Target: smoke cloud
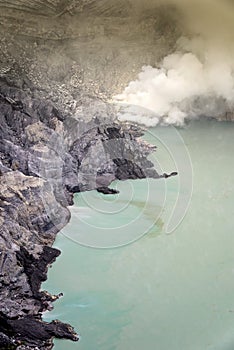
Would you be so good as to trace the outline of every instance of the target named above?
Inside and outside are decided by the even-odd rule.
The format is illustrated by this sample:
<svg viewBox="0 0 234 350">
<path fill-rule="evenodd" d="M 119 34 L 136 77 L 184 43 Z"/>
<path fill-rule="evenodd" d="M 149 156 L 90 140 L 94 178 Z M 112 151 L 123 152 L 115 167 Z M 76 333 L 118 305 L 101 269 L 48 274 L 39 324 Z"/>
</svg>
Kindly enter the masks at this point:
<svg viewBox="0 0 234 350">
<path fill-rule="evenodd" d="M 121 103 L 119 115 L 119 120 L 129 120 L 149 126 L 153 126 L 159 123 L 182 125 L 185 119 L 203 116 L 210 117 L 222 117 L 227 113 L 234 111 L 234 5 L 231 1 L 219 0 L 168 0 L 167 2 L 176 5 L 180 12 L 186 30 L 185 37 L 180 38 L 177 43 L 175 52 L 169 55 L 156 67 L 144 66 L 139 74 L 138 79 L 131 82 L 120 95 L 115 96 L 115 100 Z"/>
</svg>

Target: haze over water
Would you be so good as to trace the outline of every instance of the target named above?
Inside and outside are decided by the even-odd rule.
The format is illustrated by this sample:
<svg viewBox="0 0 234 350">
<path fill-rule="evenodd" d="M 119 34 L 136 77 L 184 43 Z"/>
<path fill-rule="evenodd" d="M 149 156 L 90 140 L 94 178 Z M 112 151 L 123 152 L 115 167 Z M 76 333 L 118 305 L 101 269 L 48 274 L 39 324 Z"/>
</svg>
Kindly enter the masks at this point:
<svg viewBox="0 0 234 350">
<path fill-rule="evenodd" d="M 134 243 L 115 249 L 95 249 L 82 246 L 68 238 L 80 239 L 79 231 L 88 236 L 91 229 L 88 224 L 103 225 L 103 214 L 94 209 L 99 205 L 101 209 L 104 203 L 117 207 L 125 202 L 128 206 L 127 216 L 135 215 L 142 210 L 143 193 L 147 185 L 145 180 L 121 182 L 116 185 L 121 192 L 117 200 L 113 197 L 105 197 L 95 192 L 76 195 L 77 207 L 83 207 L 83 222 L 68 225 L 58 237 L 55 246 L 62 250 L 62 254 L 49 272 L 49 280 L 43 287 L 53 293 L 64 292 L 64 297 L 55 303 L 53 312 L 45 315 L 47 320 L 58 318 L 75 326 L 81 337 L 80 342 L 56 341 L 55 350 L 73 349 L 88 350 L 168 350 L 232 350 L 234 346 L 234 260 L 233 256 L 234 236 L 233 226 L 234 174 L 233 160 L 234 148 L 233 140 L 234 124 L 203 119 L 199 121 L 194 121 L 184 128 L 178 130 L 190 154 L 194 173 L 192 199 L 186 215 L 182 222 L 171 235 L 165 234 L 165 223 L 177 196 L 178 186 L 177 177 L 165 180 L 150 180 L 150 186 L 153 190 L 150 206 L 140 219 L 154 225 L 149 232 Z M 147 134 L 148 141 L 157 143 L 156 158 L 164 171 L 174 171 L 174 165 L 167 152 L 158 143 L 156 135 L 169 133 L 167 127 L 158 126 Z M 126 221 L 126 217 L 121 213 L 109 216 L 107 225 L 116 226 Z M 162 202 L 160 195 L 165 189 L 165 182 L 167 190 L 167 199 L 162 211 L 159 209 Z M 96 206 L 93 210 L 84 204 L 94 197 Z M 135 197 L 130 201 L 127 187 L 132 186 Z M 130 235 L 131 225 L 126 225 L 126 235 Z M 180 147 L 176 143 L 170 147 Z"/>
</svg>

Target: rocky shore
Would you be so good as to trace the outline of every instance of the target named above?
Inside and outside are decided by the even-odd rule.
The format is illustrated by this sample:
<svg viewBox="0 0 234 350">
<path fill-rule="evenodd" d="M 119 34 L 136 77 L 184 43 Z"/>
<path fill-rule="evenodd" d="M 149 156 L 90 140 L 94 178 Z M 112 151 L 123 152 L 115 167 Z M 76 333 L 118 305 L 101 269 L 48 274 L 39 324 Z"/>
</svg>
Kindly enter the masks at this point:
<svg viewBox="0 0 234 350">
<path fill-rule="evenodd" d="M 132 125 L 121 125 L 113 120 L 113 116 L 100 118 L 98 112 L 93 114 L 93 118 L 86 122 L 68 114 L 51 103 L 48 97 L 28 82 L 19 80 L 15 81 L 6 76 L 0 80 L 0 349 L 34 349 L 47 350 L 53 348 L 53 338 L 65 338 L 75 341 L 80 339 L 72 327 L 57 320 L 47 323 L 42 320 L 42 313 L 53 308 L 52 304 L 58 297 L 41 290 L 41 283 L 46 280 L 48 268 L 61 253 L 52 247 L 57 234 L 68 222 L 71 216 L 66 206 L 73 205 L 73 193 L 95 189 L 105 194 L 116 193 L 109 186 L 113 180 L 138 179 L 148 177 L 156 178 L 169 176 L 159 175 L 147 157 L 155 148 L 140 140 L 143 131 Z"/>
<path fill-rule="evenodd" d="M 57 321 L 47 323 L 42 321 L 42 313 L 53 308 L 52 304 L 58 297 L 41 290 L 41 283 L 46 280 L 48 268 L 61 253 L 52 247 L 57 234 L 69 221 L 70 213 L 67 207 L 72 205 L 74 192 L 96 190 L 107 195 L 117 193 L 110 187 L 111 181 L 151 177 L 156 178 L 169 176 L 165 174 L 159 175 L 147 157 L 155 149 L 140 139 L 143 134 L 142 130 L 132 125 L 115 122 L 115 107 L 107 102 L 113 95 L 121 92 L 128 82 L 136 77 L 143 64 L 154 65 L 155 57 L 162 58 L 181 33 L 174 28 L 174 9 L 168 21 L 168 8 L 149 8 L 133 11 L 135 2 L 118 0 L 102 1 L 85 0 L 15 1 L 0 0 L 0 45 L 1 49 L 0 68 L 0 349 L 36 349 L 47 350 L 53 348 L 53 337 L 78 340 L 78 336 L 72 327 Z M 163 26 L 165 30 L 163 37 L 160 31 Z"/>
</svg>

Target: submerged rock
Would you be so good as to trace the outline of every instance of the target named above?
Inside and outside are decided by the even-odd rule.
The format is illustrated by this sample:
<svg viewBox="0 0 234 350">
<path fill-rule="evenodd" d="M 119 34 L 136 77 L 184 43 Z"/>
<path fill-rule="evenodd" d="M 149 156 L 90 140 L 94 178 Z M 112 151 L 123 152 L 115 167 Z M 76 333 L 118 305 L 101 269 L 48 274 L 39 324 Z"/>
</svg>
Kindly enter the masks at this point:
<svg viewBox="0 0 234 350">
<path fill-rule="evenodd" d="M 148 177 L 160 178 L 147 156 L 155 149 L 138 139 L 142 132 L 136 127 L 121 125 L 113 121 L 113 115 L 103 120 L 95 115 L 87 122 L 70 117 L 61 109 L 56 108 L 45 96 L 30 85 L 14 84 L 11 79 L 0 79 L 0 345 L 1 349 L 40 349 L 47 350 L 53 347 L 53 337 L 78 340 L 78 336 L 72 327 L 57 320 L 50 323 L 42 321 L 42 313 L 52 309 L 52 304 L 58 297 L 41 290 L 41 283 L 46 280 L 48 267 L 61 252 L 52 248 L 56 235 L 69 221 L 70 213 L 67 207 L 73 203 L 73 194 L 77 192 L 96 189 L 100 192 L 108 194 L 118 192 L 107 187 L 115 180 L 136 179 Z"/>
</svg>

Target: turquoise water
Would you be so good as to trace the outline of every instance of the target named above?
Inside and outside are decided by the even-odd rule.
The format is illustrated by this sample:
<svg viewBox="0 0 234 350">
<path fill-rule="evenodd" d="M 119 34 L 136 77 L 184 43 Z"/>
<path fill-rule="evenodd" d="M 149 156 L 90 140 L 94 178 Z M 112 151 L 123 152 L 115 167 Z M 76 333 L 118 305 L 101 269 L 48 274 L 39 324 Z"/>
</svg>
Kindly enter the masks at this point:
<svg viewBox="0 0 234 350">
<path fill-rule="evenodd" d="M 48 320 L 56 318 L 74 325 L 81 337 L 78 343 L 66 341 L 56 341 L 55 350 L 142 350 L 234 350 L 234 344 L 234 206 L 234 141 L 234 124 L 205 120 L 194 122 L 182 129 L 177 130 L 184 142 L 169 128 L 163 127 L 152 129 L 146 135 L 146 139 L 157 144 L 158 150 L 152 158 L 157 166 L 168 172 L 173 171 L 178 168 L 187 174 L 165 180 L 148 180 L 130 181 L 113 184 L 121 191 L 120 195 L 107 197 L 93 192 L 76 195 L 76 202 L 79 208 L 72 208 L 73 220 L 57 238 L 55 246 L 62 250 L 62 254 L 49 273 L 49 279 L 42 287 L 53 293 L 64 292 L 64 297 L 57 301 L 53 311 L 44 316 Z M 182 221 L 169 235 L 167 226 L 179 192 L 183 199 L 177 204 Z M 178 164 L 185 155 L 188 149 L 191 159 L 191 165 L 188 157 L 183 164 Z M 188 206 L 191 192 L 191 178 L 193 172 L 193 191 L 190 206 Z M 187 207 L 187 213 L 183 219 Z"/>
</svg>

